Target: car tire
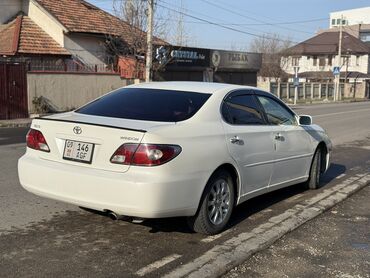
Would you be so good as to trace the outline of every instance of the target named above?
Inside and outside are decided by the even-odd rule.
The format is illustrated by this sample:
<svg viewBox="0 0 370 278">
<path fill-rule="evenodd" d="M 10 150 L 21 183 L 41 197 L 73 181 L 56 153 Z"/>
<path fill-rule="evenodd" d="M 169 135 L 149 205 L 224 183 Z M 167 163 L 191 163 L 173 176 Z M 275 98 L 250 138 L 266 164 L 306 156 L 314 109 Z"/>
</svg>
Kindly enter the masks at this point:
<svg viewBox="0 0 370 278">
<path fill-rule="evenodd" d="M 224 170 L 219 170 L 212 175 L 207 184 L 203 193 L 198 210 L 195 216 L 188 218 L 189 227 L 195 232 L 209 235 L 213 235 L 219 233 L 224 230 L 231 216 L 234 207 L 235 197 L 234 182 L 229 172 Z"/>
<path fill-rule="evenodd" d="M 312 161 L 310 171 L 309 178 L 306 183 L 306 186 L 310 189 L 318 189 L 320 185 L 321 172 L 322 152 L 320 148 L 317 148 Z"/>
</svg>

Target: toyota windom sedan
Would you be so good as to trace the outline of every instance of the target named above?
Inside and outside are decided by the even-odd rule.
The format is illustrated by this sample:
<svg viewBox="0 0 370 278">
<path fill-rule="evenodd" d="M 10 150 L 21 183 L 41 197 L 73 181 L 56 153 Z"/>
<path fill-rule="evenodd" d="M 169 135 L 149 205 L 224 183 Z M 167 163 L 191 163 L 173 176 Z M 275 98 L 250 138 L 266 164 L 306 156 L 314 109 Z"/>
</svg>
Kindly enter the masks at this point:
<svg viewBox="0 0 370 278">
<path fill-rule="evenodd" d="M 25 189 L 38 195 L 109 213 L 117 217 L 152 218 L 187 216 L 192 230 L 207 234 L 216 234 L 224 229 L 235 206 L 253 197 L 291 185 L 304 182 L 313 189 L 318 187 L 321 174 L 328 168 L 331 143 L 323 128 L 312 124 L 311 116 L 298 116 L 280 100 L 271 94 L 252 87 L 212 83 L 184 82 L 164 82 L 134 85 L 119 89 L 105 95 L 72 112 L 34 119 L 27 137 L 27 151 L 18 164 L 20 182 Z"/>
</svg>

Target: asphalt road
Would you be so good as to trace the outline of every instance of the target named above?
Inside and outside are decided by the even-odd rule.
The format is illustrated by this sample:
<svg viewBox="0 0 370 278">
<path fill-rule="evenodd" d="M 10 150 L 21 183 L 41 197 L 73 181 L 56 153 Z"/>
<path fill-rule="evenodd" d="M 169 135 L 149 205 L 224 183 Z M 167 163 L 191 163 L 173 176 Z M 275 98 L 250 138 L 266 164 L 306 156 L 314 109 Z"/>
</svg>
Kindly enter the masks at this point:
<svg viewBox="0 0 370 278">
<path fill-rule="evenodd" d="M 114 222 L 104 215 L 85 211 L 73 206 L 37 197 L 23 190 L 18 181 L 16 167 L 17 159 L 24 153 L 25 144 L 17 144 L 24 137 L 25 129 L 0 129 L 0 163 L 1 167 L 0 184 L 0 261 L 1 277 L 41 277 L 58 276 L 69 277 L 84 276 L 107 277 L 134 277 L 145 275 L 152 277 L 161 276 L 195 260 L 211 248 L 243 233 L 248 232 L 265 223 L 272 217 L 283 213 L 290 208 L 335 186 L 355 174 L 368 173 L 370 165 L 370 102 L 364 103 L 315 105 L 295 108 L 298 114 L 312 114 L 315 122 L 323 126 L 332 138 L 335 145 L 330 169 L 324 178 L 323 187 L 316 191 L 307 191 L 300 184 L 253 199 L 237 208 L 232 218 L 229 230 L 219 236 L 211 237 L 190 233 L 183 218 L 150 220 L 138 225 L 122 221 Z"/>
<path fill-rule="evenodd" d="M 294 109 L 298 115 L 302 115 L 307 114 L 313 116 L 313 122 L 318 124 L 326 129 L 334 145 L 338 145 L 363 139 L 370 135 L 370 101 L 366 102 L 333 104 L 323 104 L 308 106 L 298 106 Z"/>
<path fill-rule="evenodd" d="M 296 230 L 288 234 L 267 249 L 255 255 L 242 264 L 228 273 L 224 278 L 232 278 L 247 277 L 252 278 L 263 277 L 267 278 L 284 277 L 346 277 L 350 278 L 361 277 L 366 278 L 370 277 L 370 196 L 370 187 L 368 186 L 359 193 L 352 196 L 337 206 Z"/>
<path fill-rule="evenodd" d="M 3 145 L 15 144 L 20 143 L 24 143 L 25 141 L 26 136 L 27 132 L 30 129 L 27 127 L 22 127 L 18 128 L 0 128 L 0 146 Z"/>
</svg>

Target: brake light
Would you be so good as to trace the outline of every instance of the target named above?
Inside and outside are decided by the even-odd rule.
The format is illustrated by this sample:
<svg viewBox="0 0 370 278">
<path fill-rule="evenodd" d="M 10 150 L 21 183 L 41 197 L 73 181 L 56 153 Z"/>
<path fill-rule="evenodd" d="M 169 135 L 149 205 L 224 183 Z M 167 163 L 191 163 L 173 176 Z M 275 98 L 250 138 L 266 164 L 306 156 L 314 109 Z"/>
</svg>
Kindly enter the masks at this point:
<svg viewBox="0 0 370 278">
<path fill-rule="evenodd" d="M 150 144 L 133 144 L 129 143 L 123 145 L 119 147 L 110 159 L 111 163 L 127 165 L 144 166 L 154 166 L 161 165 L 171 160 L 177 156 L 181 151 L 181 147 L 176 145 Z"/>
<path fill-rule="evenodd" d="M 30 129 L 27 134 L 26 139 L 27 143 L 27 147 L 37 150 L 43 151 L 46 152 L 50 152 L 50 150 L 45 138 L 41 132 L 37 130 L 33 129 Z"/>
</svg>

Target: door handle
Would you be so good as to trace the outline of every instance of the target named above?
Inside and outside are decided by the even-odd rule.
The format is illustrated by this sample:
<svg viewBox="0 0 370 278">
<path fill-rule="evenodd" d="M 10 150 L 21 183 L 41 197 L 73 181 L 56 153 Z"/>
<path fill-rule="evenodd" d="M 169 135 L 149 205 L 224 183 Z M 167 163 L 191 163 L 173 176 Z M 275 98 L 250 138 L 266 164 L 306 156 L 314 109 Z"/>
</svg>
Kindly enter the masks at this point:
<svg viewBox="0 0 370 278">
<path fill-rule="evenodd" d="M 237 136 L 233 136 L 235 137 L 230 138 L 230 142 L 233 144 L 244 145 L 244 141 Z"/>
<path fill-rule="evenodd" d="M 279 140 L 283 141 L 284 140 L 284 136 L 283 136 L 279 133 L 278 132 L 275 136 L 275 140 Z"/>
</svg>

